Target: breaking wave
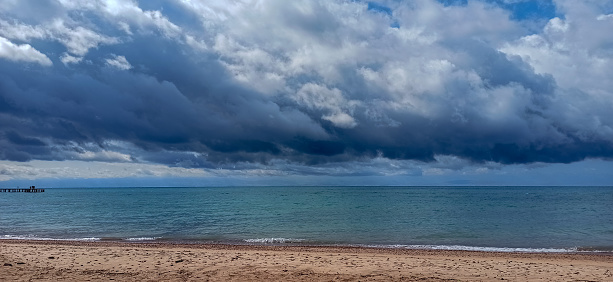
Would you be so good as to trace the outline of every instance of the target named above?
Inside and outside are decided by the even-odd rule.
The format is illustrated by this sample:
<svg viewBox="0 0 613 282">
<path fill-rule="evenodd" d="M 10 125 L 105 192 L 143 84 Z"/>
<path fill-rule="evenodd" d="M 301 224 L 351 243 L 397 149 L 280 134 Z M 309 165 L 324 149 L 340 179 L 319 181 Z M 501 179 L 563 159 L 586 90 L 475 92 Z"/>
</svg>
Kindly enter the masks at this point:
<svg viewBox="0 0 613 282">
<path fill-rule="evenodd" d="M 0 235 L 0 239 L 11 240 L 27 240 L 48 241 L 83 241 L 87 242 L 89 241 L 93 242 L 94 241 L 99 241 L 103 239 L 101 238 L 95 237 L 73 238 L 55 238 L 39 237 L 32 235 Z"/>
<path fill-rule="evenodd" d="M 135 237 L 133 238 L 126 238 L 123 240 L 128 241 L 153 241 L 163 238 L 161 237 Z"/>
<path fill-rule="evenodd" d="M 455 250 L 468 251 L 491 252 L 498 252 L 531 253 L 561 253 L 582 252 L 577 248 L 524 248 L 502 247 L 477 247 L 473 246 L 453 245 L 365 245 L 366 247 L 379 248 L 413 249 L 434 250 Z"/>
<path fill-rule="evenodd" d="M 297 243 L 302 243 L 306 241 L 305 239 L 284 238 L 257 238 L 255 239 L 245 239 L 244 241 L 248 243 L 270 244 L 278 244 Z"/>
</svg>

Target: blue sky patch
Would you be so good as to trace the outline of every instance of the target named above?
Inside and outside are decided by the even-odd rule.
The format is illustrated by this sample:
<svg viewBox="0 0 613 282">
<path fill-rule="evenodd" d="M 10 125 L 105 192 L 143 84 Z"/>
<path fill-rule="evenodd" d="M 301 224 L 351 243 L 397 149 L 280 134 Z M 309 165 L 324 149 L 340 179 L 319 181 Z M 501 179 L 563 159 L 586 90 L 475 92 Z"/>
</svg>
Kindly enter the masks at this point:
<svg viewBox="0 0 613 282">
<path fill-rule="evenodd" d="M 510 3 L 508 3 L 513 1 L 497 0 L 486 0 L 485 2 L 493 3 L 496 4 L 512 13 L 511 18 L 517 20 L 527 20 L 550 19 L 557 16 L 555 4 L 550 0 L 535 1 L 527 0 L 521 1 L 521 0 Z M 468 0 L 437 0 L 441 3 L 447 6 L 460 6 L 468 4 Z"/>
<path fill-rule="evenodd" d="M 390 8 L 377 3 L 372 2 L 368 2 L 368 10 L 379 12 L 392 16 L 392 11 Z"/>
<path fill-rule="evenodd" d="M 392 9 L 386 6 L 384 6 L 380 4 L 372 2 L 368 2 L 368 10 L 385 14 L 391 17 L 393 17 L 393 13 Z M 391 26 L 390 27 L 394 28 L 398 28 L 400 27 L 399 22 L 395 21 L 389 25 Z"/>
<path fill-rule="evenodd" d="M 510 10 L 512 13 L 512 18 L 517 20 L 536 19 L 550 19 L 556 17 L 556 9 L 554 4 L 550 1 L 522 1 L 517 3 L 509 4 L 502 4 L 503 8 Z M 500 0 L 495 2 L 501 2 Z"/>
</svg>

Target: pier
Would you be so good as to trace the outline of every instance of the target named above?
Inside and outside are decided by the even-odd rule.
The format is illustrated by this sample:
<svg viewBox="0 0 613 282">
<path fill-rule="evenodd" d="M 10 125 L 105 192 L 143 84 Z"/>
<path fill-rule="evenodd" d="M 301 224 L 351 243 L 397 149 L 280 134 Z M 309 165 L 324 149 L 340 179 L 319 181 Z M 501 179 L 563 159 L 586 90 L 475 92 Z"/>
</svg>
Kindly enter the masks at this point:
<svg viewBox="0 0 613 282">
<path fill-rule="evenodd" d="M 0 188 L 0 192 L 19 192 L 34 193 L 38 193 L 45 192 L 45 189 L 38 189 L 34 187 L 36 186 L 30 186 L 30 188 Z"/>
</svg>

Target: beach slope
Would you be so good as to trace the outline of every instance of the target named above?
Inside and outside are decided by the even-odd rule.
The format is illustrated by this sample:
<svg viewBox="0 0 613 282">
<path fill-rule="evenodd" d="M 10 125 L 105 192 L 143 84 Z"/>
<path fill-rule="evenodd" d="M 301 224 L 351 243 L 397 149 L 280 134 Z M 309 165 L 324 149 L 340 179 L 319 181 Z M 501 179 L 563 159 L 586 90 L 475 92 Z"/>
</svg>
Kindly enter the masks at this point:
<svg viewBox="0 0 613 282">
<path fill-rule="evenodd" d="M 99 242 L 76 242 L 0 240 L 0 281 L 176 281 L 500 281 L 504 280 L 519 281 L 613 281 L 613 256 L 604 254 L 539 254 L 451 251 L 383 249 L 343 247 L 297 247 L 212 245 L 138 244 Z"/>
</svg>

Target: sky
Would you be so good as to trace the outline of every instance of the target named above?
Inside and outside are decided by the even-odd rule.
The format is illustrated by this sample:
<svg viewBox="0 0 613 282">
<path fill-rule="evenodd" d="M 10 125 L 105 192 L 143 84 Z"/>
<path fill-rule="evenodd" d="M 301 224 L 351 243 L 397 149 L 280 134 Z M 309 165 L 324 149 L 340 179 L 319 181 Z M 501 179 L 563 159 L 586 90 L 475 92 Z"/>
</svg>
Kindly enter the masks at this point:
<svg viewBox="0 0 613 282">
<path fill-rule="evenodd" d="M 198 186 L 221 185 L 613 185 L 613 32 L 613 0 L 411 0 L 292 0 L 0 0 L 0 186 Z"/>
</svg>

